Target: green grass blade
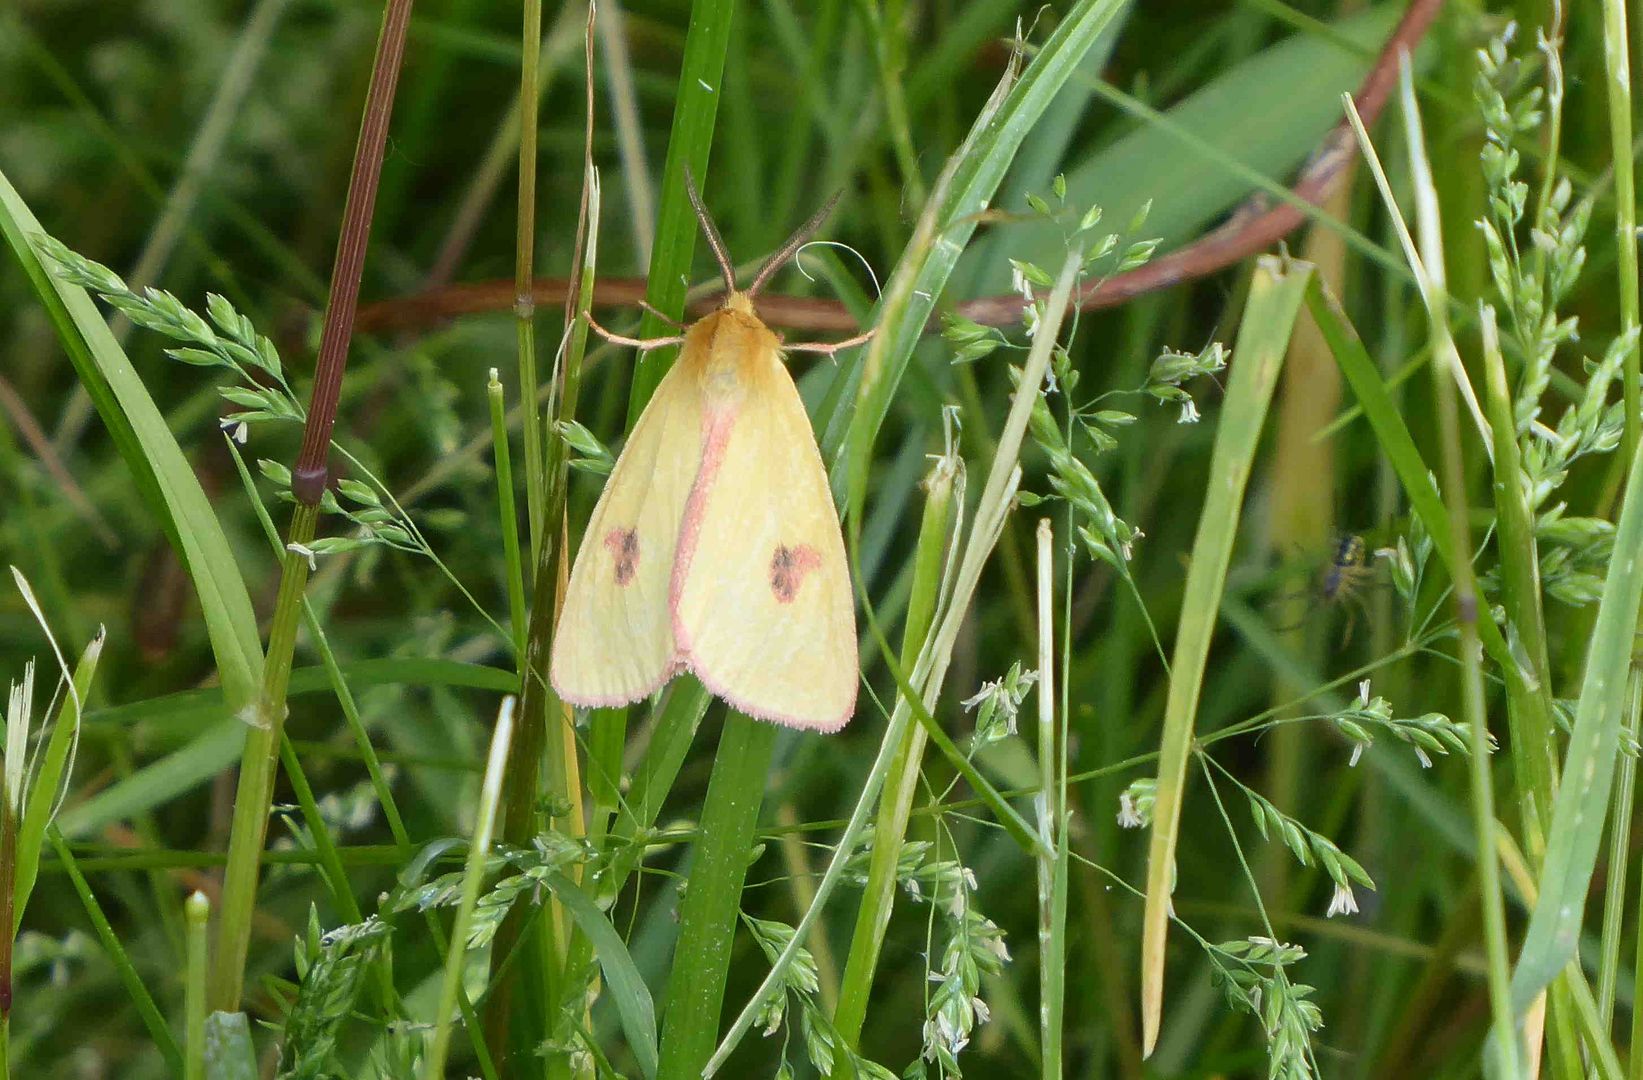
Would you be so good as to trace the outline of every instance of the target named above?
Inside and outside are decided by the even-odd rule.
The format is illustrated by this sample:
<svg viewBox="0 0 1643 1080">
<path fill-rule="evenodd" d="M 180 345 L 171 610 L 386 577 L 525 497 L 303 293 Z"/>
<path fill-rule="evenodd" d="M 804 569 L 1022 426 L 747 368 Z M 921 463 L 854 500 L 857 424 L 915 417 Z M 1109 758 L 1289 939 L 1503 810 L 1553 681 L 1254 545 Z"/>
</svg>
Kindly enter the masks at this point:
<svg viewBox="0 0 1643 1080">
<path fill-rule="evenodd" d="M 112 822 L 120 821 L 160 805 L 177 795 L 204 783 L 237 760 L 244 738 L 244 724 L 229 716 L 219 720 L 185 747 L 146 765 L 128 777 L 80 804 L 66 808 L 57 825 L 66 837 L 83 837 Z"/>
<path fill-rule="evenodd" d="M 668 984 L 658 1075 L 667 1080 L 700 1077 L 715 1045 L 744 882 L 759 811 L 763 803 L 776 726 L 731 712 L 727 714 L 700 822 L 700 832 L 680 913 L 680 931 Z"/>
<path fill-rule="evenodd" d="M 725 58 L 736 4 L 729 0 L 700 0 L 693 4 L 673 112 L 673 124 L 661 178 L 658 214 L 649 270 L 646 299 L 653 308 L 675 319 L 682 314 L 699 227 L 685 194 L 684 171 L 688 166 L 703 189 L 721 94 Z M 671 347 L 642 353 L 635 368 L 630 394 L 629 420 L 635 421 L 678 352 Z M 671 332 L 655 314 L 646 312 L 638 337 L 652 337 Z"/>
<path fill-rule="evenodd" d="M 1501 596 L 1509 624 L 1515 628 L 1523 645 L 1523 663 L 1529 666 L 1532 679 L 1512 681 L 1508 715 L 1525 844 L 1532 863 L 1538 864 L 1544 850 L 1544 833 L 1553 796 L 1558 761 L 1549 673 L 1547 634 L 1540 590 L 1539 558 L 1527 478 L 1523 470 L 1505 363 L 1500 350 L 1494 309 L 1484 308 L 1481 319 L 1488 418 L 1494 444 L 1494 474 L 1493 491 L 1501 557 Z"/>
<path fill-rule="evenodd" d="M 926 738 L 922 726 L 906 726 L 889 769 L 875 822 L 868 873 L 841 984 L 833 1022 L 847 1046 L 856 1047 L 867 1012 L 874 974 L 894 904 L 899 858 L 914 797 L 917 791 Z M 902 667 L 912 669 L 931 629 L 936 615 L 943 568 L 955 541 L 955 503 L 963 503 L 962 458 L 952 454 L 941 457 L 926 479 L 927 498 L 915 558 L 911 593 L 902 644 Z M 835 1064 L 834 1075 L 842 1080 L 845 1063 Z"/>
<path fill-rule="evenodd" d="M 505 418 L 504 388 L 499 380 L 497 368 L 490 371 L 486 388 L 490 411 L 493 451 L 498 497 L 498 512 L 503 541 L 510 623 L 517 662 L 523 666 L 526 644 L 527 604 L 524 591 L 524 573 L 520 550 L 518 522 L 508 431 Z"/>
<path fill-rule="evenodd" d="M 105 640 L 101 631 L 82 653 L 74 674 L 76 695 L 64 695 L 61 707 L 39 762 L 18 828 L 13 908 L 16 924 L 11 929 L 15 935 L 38 874 L 39 860 L 47 829 L 58 810 L 79 739 L 81 719 L 79 705 L 88 699 Z"/>
<path fill-rule="evenodd" d="M 1619 745 L 1620 728 L 1627 701 L 1628 675 L 1643 583 L 1639 552 L 1643 552 L 1643 446 L 1641 442 L 1631 463 L 1615 536 L 1615 556 L 1610 565 L 1588 649 L 1584 674 L 1560 784 L 1553 806 L 1540 890 L 1512 978 L 1512 1010 L 1520 1017 L 1534 997 L 1575 957 L 1589 887 L 1604 826 Z"/>
<path fill-rule="evenodd" d="M 349 684 L 357 689 L 396 684 L 432 688 L 471 689 L 504 694 L 517 688 L 518 676 L 510 670 L 450 659 L 410 657 L 387 657 L 352 661 L 338 668 Z M 161 695 L 130 703 L 87 710 L 86 723 L 87 733 L 141 724 L 151 740 L 166 735 L 179 740 L 199 733 L 224 711 L 222 690 L 211 688 Z M 289 696 L 327 692 L 333 687 L 329 675 L 323 664 L 296 669 L 291 676 Z"/>
<path fill-rule="evenodd" d="M 614 1000 L 628 1044 L 647 1080 L 653 1080 L 658 1070 L 657 1032 L 654 1004 L 648 989 L 624 942 L 608 918 L 586 892 L 562 874 L 554 873 L 545 878 L 547 883 L 591 943 L 604 975 L 607 989 Z"/>
<path fill-rule="evenodd" d="M 282 766 L 296 796 L 303 822 L 307 827 L 321 875 L 329 885 L 335 907 L 349 923 L 363 922 L 363 913 L 351 891 L 330 827 L 324 819 L 299 757 L 288 736 L 282 735 L 279 750 Z"/>
<path fill-rule="evenodd" d="M 641 838 L 651 828 L 681 767 L 711 698 L 696 678 L 684 674 L 672 683 L 651 725 L 650 740 L 624 799 L 616 789 L 604 794 L 615 802 L 615 819 L 606 838 L 606 847 L 611 853 L 611 864 L 598 883 L 601 902 L 613 903 L 629 877 L 639 866 L 647 849 Z M 625 727 L 625 710 L 595 710 L 590 720 L 590 787 L 605 788 L 621 765 L 621 744 L 610 745 Z M 611 950 L 583 925 L 581 918 L 572 910 L 583 932 L 573 940 L 566 970 L 579 972 L 595 953 L 602 966 L 610 963 Z M 625 1008 L 617 997 L 625 1028 L 629 1025 L 629 1011 L 634 1009 L 632 1023 L 642 1023 L 642 1011 L 637 1003 L 629 1002 Z M 656 1046 L 654 1018 L 649 1021 L 649 1046 Z M 606 972 L 614 994 L 625 993 L 614 985 L 615 977 Z M 568 908 L 574 902 L 561 896 L 561 900 Z"/>
<path fill-rule="evenodd" d="M 643 845 L 632 842 L 655 823 L 712 698 L 693 676 L 684 675 L 674 681 L 660 707 L 647 748 L 619 810 L 611 835 L 616 854 L 607 886 L 614 896 L 642 857 Z"/>
<path fill-rule="evenodd" d="M 428 1054 L 423 1063 L 423 1076 L 429 1080 L 443 1080 L 452 1024 L 467 958 L 469 929 L 484 877 L 493 831 L 497 818 L 507 757 L 513 733 L 513 715 L 516 698 L 508 697 L 502 701 L 494 728 L 480 802 L 469 846 L 459 903 L 454 918 L 446 955 L 433 1036 Z M 482 1037 L 475 1029 L 469 1035 L 476 1041 Z"/>
<path fill-rule="evenodd" d="M 1315 278 L 1306 296 L 1307 306 L 1375 433 L 1380 448 L 1397 475 L 1411 508 L 1432 537 L 1435 551 L 1446 566 L 1453 566 L 1457 557 L 1449 517 L 1430 470 L 1419 451 L 1399 409 L 1377 367 L 1326 285 Z M 1480 619 L 1476 628 L 1484 651 L 1499 665 L 1509 684 L 1523 681 L 1523 675 L 1497 625 L 1490 619 Z"/>
<path fill-rule="evenodd" d="M 1054 177 L 1063 170 L 1079 129 L 1087 122 L 1094 81 L 1108 64 L 1134 9 L 1128 3 L 1109 32 L 1102 35 L 1042 114 L 1031 139 L 1020 147 L 999 190 L 998 203 L 1006 208 L 1026 206 L 1026 196 L 1050 190 Z M 986 292 L 1010 258 L 1018 255 L 1017 245 L 1022 239 L 1019 227 L 987 232 L 964 252 L 953 272 L 951 284 L 957 294 L 968 296 Z M 1051 263 L 1062 256 L 1059 245 L 1045 257 Z M 1093 201 L 1100 202 L 1107 194 L 1103 192 Z"/>
<path fill-rule="evenodd" d="M 231 717 L 224 719 L 221 690 L 187 692 L 87 714 L 93 725 L 130 724 L 152 720 L 180 725 L 189 737 L 186 745 L 152 762 L 81 803 L 65 809 L 57 824 L 66 837 L 81 837 L 159 805 L 209 780 L 237 760 L 244 737 L 243 724 Z M 460 687 L 508 693 L 518 688 L 515 674 L 486 666 L 439 659 L 385 659 L 356 662 L 340 669 L 353 688 L 387 684 Z M 331 690 L 331 678 L 323 666 L 302 669 L 292 675 L 292 694 Z"/>
<path fill-rule="evenodd" d="M 4 174 L 0 172 L 0 227 L 75 367 L 155 513 L 175 543 L 194 584 L 201 605 L 229 711 L 237 714 L 253 702 L 261 680 L 262 656 L 258 626 L 247 589 L 210 502 L 160 412 L 86 291 L 48 273 L 28 239 L 44 231 Z"/>
<path fill-rule="evenodd" d="M 1257 267 L 1243 314 L 1214 446 L 1210 479 L 1190 559 L 1175 645 L 1162 735 L 1143 921 L 1141 988 L 1144 1054 L 1150 1055 L 1157 1042 L 1162 1016 L 1164 963 L 1183 788 L 1205 667 L 1250 473 L 1266 413 L 1311 272 L 1309 266 L 1263 258 Z"/>
<path fill-rule="evenodd" d="M 182 1055 L 173 1035 L 85 878 L 81 873 L 71 851 L 59 832 L 52 828 L 48 836 L 82 903 L 97 935 L 139 1015 L 173 1075 L 182 1072 Z"/>
<path fill-rule="evenodd" d="M 1611 152 L 1614 163 L 1616 218 L 1618 295 L 1621 333 L 1633 332 L 1639 325 L 1639 276 L 1633 138 L 1633 111 L 1630 52 L 1633 42 L 1628 29 L 1627 5 L 1621 0 L 1606 0 L 1602 3 L 1605 46 L 1604 51 Z M 1631 345 L 1623 371 L 1625 412 L 1624 450 L 1634 449 L 1643 435 L 1643 404 L 1640 400 L 1639 348 L 1636 341 Z"/>
<path fill-rule="evenodd" d="M 864 501 L 873 444 L 935 306 L 975 228 L 977 213 L 988 205 L 1025 138 L 1075 70 L 1124 8 L 1123 0 L 1082 0 L 1065 18 L 1017 79 L 1007 74 L 932 192 L 931 200 L 914 235 L 899 258 L 879 308 L 879 331 L 864 356 L 856 406 L 834 464 L 835 490 L 848 487 L 850 514 L 858 519 Z M 824 444 L 824 457 L 835 448 Z"/>
</svg>

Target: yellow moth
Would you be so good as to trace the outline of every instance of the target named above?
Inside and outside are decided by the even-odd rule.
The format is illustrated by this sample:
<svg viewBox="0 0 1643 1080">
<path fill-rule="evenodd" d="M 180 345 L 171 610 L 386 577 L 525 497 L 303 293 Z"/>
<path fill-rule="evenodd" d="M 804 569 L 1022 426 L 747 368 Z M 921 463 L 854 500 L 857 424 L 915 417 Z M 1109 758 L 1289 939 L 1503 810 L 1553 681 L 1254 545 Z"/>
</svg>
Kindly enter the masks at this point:
<svg viewBox="0 0 1643 1080">
<path fill-rule="evenodd" d="M 679 672 L 690 671 L 713 693 L 748 715 L 798 728 L 837 732 L 853 714 L 859 679 L 853 598 L 838 517 L 807 413 L 783 361 L 783 342 L 754 314 L 753 296 L 823 222 L 829 205 L 768 260 L 745 292 L 737 290 L 727 251 L 687 174 L 687 190 L 728 289 L 723 306 L 674 337 L 640 341 L 600 332 L 618 343 L 644 348 L 681 343 L 681 353 L 642 412 L 594 510 L 571 573 L 552 650 L 549 678 L 562 700 L 579 706 L 614 706 L 642 700 Z M 790 348 L 826 354 L 866 339 L 866 334 L 850 341 Z"/>
</svg>

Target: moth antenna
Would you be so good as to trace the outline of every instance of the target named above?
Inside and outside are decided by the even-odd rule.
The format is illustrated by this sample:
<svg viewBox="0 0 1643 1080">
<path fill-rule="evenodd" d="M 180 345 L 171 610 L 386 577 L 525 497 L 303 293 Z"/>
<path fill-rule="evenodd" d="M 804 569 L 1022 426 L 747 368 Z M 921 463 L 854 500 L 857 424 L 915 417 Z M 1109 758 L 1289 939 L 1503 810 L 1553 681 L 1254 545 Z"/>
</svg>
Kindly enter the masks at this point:
<svg viewBox="0 0 1643 1080">
<path fill-rule="evenodd" d="M 835 193 L 819 211 L 790 237 L 782 247 L 768 258 L 745 293 L 750 297 L 755 296 L 771 276 L 795 256 L 800 247 L 807 243 L 828 217 L 839 200 L 841 193 Z"/>
<path fill-rule="evenodd" d="M 700 225 L 718 263 L 727 291 L 736 292 L 734 269 L 726 247 L 699 193 L 688 164 L 684 169 L 686 191 Z"/>
</svg>

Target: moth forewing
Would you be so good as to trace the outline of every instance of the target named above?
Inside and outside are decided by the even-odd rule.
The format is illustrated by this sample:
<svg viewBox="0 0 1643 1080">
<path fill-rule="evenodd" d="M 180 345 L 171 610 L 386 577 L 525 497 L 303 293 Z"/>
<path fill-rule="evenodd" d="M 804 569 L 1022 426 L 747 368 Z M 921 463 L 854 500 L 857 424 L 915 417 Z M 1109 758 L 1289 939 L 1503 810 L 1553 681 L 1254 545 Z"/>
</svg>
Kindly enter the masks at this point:
<svg viewBox="0 0 1643 1080">
<path fill-rule="evenodd" d="M 709 689 L 750 715 L 796 727 L 835 732 L 853 713 L 858 680 L 853 601 L 842 538 L 827 479 L 803 404 L 771 337 L 738 357 L 736 386 L 727 379 L 725 404 L 716 412 L 712 392 L 704 393 L 703 469 L 686 508 L 672 596 L 675 638 L 687 663 Z"/>
<path fill-rule="evenodd" d="M 640 700 L 655 691 L 674 673 L 677 653 L 667 601 L 683 510 L 695 481 L 701 453 L 701 382 L 681 363 L 664 377 L 621 452 L 588 524 L 568 584 L 550 661 L 550 680 L 562 700 L 580 706 L 613 706 Z"/>
</svg>

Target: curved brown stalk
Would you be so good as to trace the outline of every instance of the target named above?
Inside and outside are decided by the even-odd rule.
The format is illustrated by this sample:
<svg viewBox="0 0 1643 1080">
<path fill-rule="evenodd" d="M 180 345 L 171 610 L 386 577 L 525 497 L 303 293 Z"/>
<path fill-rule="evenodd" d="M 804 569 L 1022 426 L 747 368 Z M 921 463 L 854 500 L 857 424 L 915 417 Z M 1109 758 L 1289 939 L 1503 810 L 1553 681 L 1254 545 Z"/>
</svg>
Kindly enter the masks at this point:
<svg viewBox="0 0 1643 1080">
<path fill-rule="evenodd" d="M 1308 212 L 1290 202 L 1274 206 L 1264 193 L 1256 193 L 1239 206 L 1224 224 L 1190 244 L 1130 271 L 1109 278 L 1084 294 L 1079 306 L 1085 310 L 1113 307 L 1145 295 L 1213 274 L 1271 247 L 1307 222 Z M 362 332 L 405 332 L 424 328 L 464 315 L 511 310 L 516 298 L 512 279 L 446 286 L 369 305 L 359 310 L 355 328 Z M 1396 78 L 1398 54 L 1415 49 L 1441 8 L 1443 0 L 1412 0 L 1356 94 L 1355 103 L 1366 124 L 1372 124 L 1384 106 Z M 758 316 L 771 327 L 810 332 L 856 332 L 860 326 L 838 300 L 764 294 L 757 301 Z M 1344 119 L 1329 132 L 1303 168 L 1291 191 L 1299 200 L 1318 207 L 1333 190 L 1358 151 L 1350 127 Z M 984 325 L 1003 326 L 1018 323 L 1024 299 L 1017 293 L 971 299 L 955 305 L 957 313 Z M 599 278 L 592 301 L 598 307 L 637 307 L 647 292 L 644 278 Z M 565 278 L 537 278 L 533 283 L 533 295 L 540 301 L 564 297 L 569 283 Z M 693 298 L 686 310 L 694 318 L 716 308 L 723 294 L 714 291 Z"/>
</svg>

